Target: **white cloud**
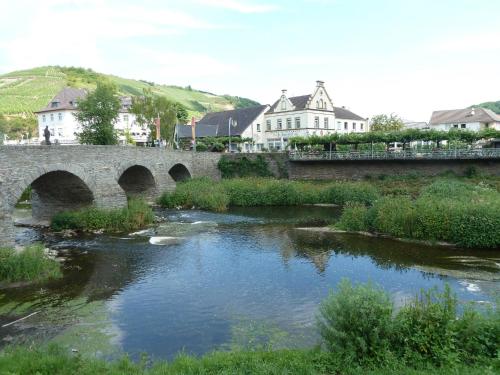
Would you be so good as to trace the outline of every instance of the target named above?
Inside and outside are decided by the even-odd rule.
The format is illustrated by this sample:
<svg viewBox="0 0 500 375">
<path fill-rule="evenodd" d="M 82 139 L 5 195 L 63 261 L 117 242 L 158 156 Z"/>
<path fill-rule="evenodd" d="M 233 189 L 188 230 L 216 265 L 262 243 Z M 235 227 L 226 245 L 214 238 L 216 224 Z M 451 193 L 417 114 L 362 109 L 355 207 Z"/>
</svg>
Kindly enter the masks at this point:
<svg viewBox="0 0 500 375">
<path fill-rule="evenodd" d="M 274 11 L 278 9 L 277 5 L 269 4 L 263 4 L 253 3 L 248 1 L 234 0 L 197 0 L 198 3 L 209 6 L 235 11 L 242 13 L 262 13 Z"/>
</svg>

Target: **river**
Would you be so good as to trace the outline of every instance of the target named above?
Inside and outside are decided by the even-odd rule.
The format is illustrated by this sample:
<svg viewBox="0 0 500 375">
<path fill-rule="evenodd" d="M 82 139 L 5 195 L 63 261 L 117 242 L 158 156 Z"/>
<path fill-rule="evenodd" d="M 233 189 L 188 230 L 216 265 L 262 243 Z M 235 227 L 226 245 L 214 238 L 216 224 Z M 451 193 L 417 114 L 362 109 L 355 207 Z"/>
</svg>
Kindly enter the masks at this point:
<svg viewBox="0 0 500 375">
<path fill-rule="evenodd" d="M 199 355 L 215 350 L 237 349 L 310 347 L 318 342 L 315 321 L 318 305 L 343 277 L 356 282 L 374 282 L 390 293 L 397 306 L 414 297 L 421 288 L 443 287 L 447 282 L 462 302 L 492 303 L 500 294 L 500 256 L 497 251 L 468 250 L 418 245 L 390 240 L 343 234 L 322 234 L 302 230 L 298 227 L 322 225 L 340 212 L 333 207 L 311 207 L 236 208 L 221 214 L 190 210 L 183 211 L 157 210 L 156 214 L 166 220 L 153 230 L 120 236 L 88 235 L 75 238 L 63 238 L 32 229 L 18 228 L 18 241 L 23 244 L 41 240 L 57 251 L 64 265 L 64 278 L 41 285 L 0 290 L 0 324 L 6 323 L 35 312 L 33 316 L 19 323 L 0 329 L 0 344 L 54 341 L 64 344 L 76 351 L 110 358 L 126 353 L 135 359 L 145 352 L 155 358 L 171 359 L 180 352 Z"/>
</svg>

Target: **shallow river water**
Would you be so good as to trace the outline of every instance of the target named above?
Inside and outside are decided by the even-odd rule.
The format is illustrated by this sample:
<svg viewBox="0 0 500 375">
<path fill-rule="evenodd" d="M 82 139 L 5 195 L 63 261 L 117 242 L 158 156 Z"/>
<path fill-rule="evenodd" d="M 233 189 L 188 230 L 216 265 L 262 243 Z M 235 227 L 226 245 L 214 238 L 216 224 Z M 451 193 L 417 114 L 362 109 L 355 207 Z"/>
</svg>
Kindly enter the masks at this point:
<svg viewBox="0 0 500 375">
<path fill-rule="evenodd" d="M 496 251 L 465 250 L 443 247 L 432 247 L 353 235 L 321 234 L 302 230 L 298 227 L 320 225 L 339 213 L 337 209 L 327 207 L 233 209 L 223 215 L 192 210 L 186 211 L 158 210 L 157 214 L 166 220 L 153 230 L 120 236 L 96 235 L 74 238 L 62 238 L 48 235 L 34 229 L 18 228 L 18 242 L 27 243 L 42 239 L 64 259 L 64 278 L 42 285 L 0 290 L 0 325 L 35 312 L 33 316 L 19 323 L 0 329 L 0 344 L 47 341 L 61 342 L 79 352 L 111 357 L 126 352 L 135 359 L 145 352 L 156 358 L 170 359 L 180 352 L 200 354 L 219 349 L 268 347 L 277 348 L 307 347 L 316 344 L 315 317 L 319 304 L 343 277 L 356 282 L 373 281 L 389 292 L 398 306 L 415 296 L 421 288 L 442 287 L 448 283 L 461 301 L 474 301 L 483 304 L 492 303 L 500 292 L 500 254 Z"/>
</svg>

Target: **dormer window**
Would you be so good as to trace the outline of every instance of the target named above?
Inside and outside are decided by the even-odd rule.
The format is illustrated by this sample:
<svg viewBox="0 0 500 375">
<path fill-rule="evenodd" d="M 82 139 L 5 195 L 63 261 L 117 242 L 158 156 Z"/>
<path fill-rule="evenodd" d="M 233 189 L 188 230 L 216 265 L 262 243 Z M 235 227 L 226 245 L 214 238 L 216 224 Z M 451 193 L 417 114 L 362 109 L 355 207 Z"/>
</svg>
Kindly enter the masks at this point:
<svg viewBox="0 0 500 375">
<path fill-rule="evenodd" d="M 55 101 L 51 103 L 51 108 L 57 108 L 59 104 L 59 102 Z"/>
</svg>

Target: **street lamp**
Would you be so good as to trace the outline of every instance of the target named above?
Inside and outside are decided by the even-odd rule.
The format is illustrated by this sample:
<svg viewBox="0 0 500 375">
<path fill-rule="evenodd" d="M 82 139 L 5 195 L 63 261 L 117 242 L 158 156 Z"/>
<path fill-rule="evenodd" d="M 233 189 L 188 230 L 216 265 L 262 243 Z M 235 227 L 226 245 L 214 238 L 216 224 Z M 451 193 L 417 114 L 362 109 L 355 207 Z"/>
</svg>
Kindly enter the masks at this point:
<svg viewBox="0 0 500 375">
<path fill-rule="evenodd" d="M 232 117 L 230 117 L 228 123 L 228 132 L 229 136 L 228 149 L 231 154 L 231 126 L 237 127 L 237 121 L 232 119 Z"/>
</svg>

